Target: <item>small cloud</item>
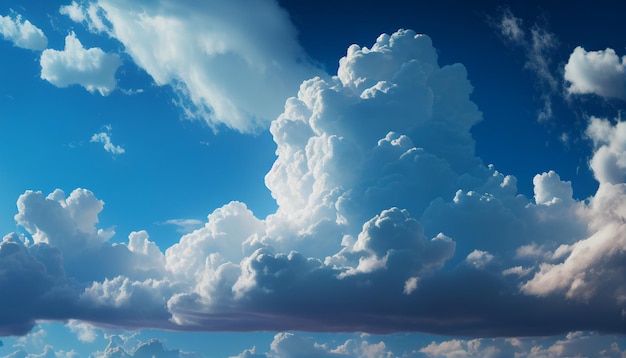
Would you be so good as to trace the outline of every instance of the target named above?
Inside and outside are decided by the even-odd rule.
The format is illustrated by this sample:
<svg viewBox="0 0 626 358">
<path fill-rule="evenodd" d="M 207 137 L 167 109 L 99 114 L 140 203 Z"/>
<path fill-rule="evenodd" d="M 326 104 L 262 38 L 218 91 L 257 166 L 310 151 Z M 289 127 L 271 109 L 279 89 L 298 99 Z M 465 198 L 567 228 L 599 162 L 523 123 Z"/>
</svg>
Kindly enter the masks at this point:
<svg viewBox="0 0 626 358">
<path fill-rule="evenodd" d="M 5 39 L 13 42 L 15 46 L 26 49 L 41 51 L 46 49 L 48 41 L 42 30 L 33 25 L 29 20 L 22 20 L 21 14 L 16 14 L 14 18 L 10 16 L 0 16 L 0 33 Z"/>
<path fill-rule="evenodd" d="M 91 93 L 98 91 L 102 96 L 106 96 L 116 88 L 117 84 L 115 77 L 115 73 L 122 64 L 120 57 L 116 54 L 112 54 L 106 53 L 99 48 L 93 48 L 85 49 L 74 33 L 72 31 L 65 39 L 65 49 L 62 51 L 51 49 L 44 50 L 40 58 L 41 70 L 41 78 L 49 82 L 57 87 L 64 88 L 74 84 L 78 84 L 82 86 Z"/>
<path fill-rule="evenodd" d="M 504 38 L 517 43 L 524 41 L 525 33 L 522 22 L 520 18 L 515 17 L 509 9 L 505 9 L 500 19 L 496 24 L 501 34 Z"/>
<path fill-rule="evenodd" d="M 66 15 L 73 21 L 77 23 L 82 23 L 86 24 L 89 30 L 94 33 L 99 33 L 107 31 L 108 29 L 104 22 L 101 8 L 92 3 L 87 7 L 79 5 L 75 0 L 69 5 L 61 6 L 59 10 L 60 14 Z"/>
<path fill-rule="evenodd" d="M 608 47 L 606 50 L 592 51 L 587 51 L 583 48 L 579 46 L 574 49 L 565 67 L 564 79 L 570 84 L 566 90 L 568 94 L 594 94 L 606 98 L 614 98 L 626 100 L 626 56 L 620 59 L 614 50 Z"/>
<path fill-rule="evenodd" d="M 97 334 L 94 327 L 91 325 L 74 319 L 68 321 L 66 325 L 70 330 L 71 332 L 76 334 L 78 339 L 82 342 L 91 343 L 89 342 L 94 342 L 97 337 Z"/>
<path fill-rule="evenodd" d="M 95 143 L 99 142 L 104 144 L 104 149 L 114 155 L 122 154 L 125 153 L 125 149 L 118 145 L 114 145 L 111 141 L 110 134 L 111 128 L 110 124 L 103 127 L 103 131 L 99 133 L 95 133 L 91 138 L 90 142 Z"/>
<path fill-rule="evenodd" d="M 200 220 L 192 219 L 171 219 L 166 221 L 158 224 L 167 225 L 174 225 L 178 227 L 177 232 L 184 234 L 191 232 L 195 230 L 204 224 L 204 222 Z"/>
</svg>

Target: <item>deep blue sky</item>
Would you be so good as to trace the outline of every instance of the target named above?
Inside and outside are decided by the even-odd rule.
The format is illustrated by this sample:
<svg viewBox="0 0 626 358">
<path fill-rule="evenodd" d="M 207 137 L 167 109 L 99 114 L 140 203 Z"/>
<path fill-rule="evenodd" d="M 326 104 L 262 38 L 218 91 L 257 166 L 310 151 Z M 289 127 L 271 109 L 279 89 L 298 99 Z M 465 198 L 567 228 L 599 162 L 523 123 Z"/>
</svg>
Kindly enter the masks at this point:
<svg viewBox="0 0 626 358">
<path fill-rule="evenodd" d="M 580 2 L 418 1 L 235 1 L 231 2 L 94 0 L 74 2 L 10 1 L 0 6 L 0 217 L 3 240 L 0 249 L 0 356 L 110 357 L 122 347 L 129 356 L 186 357 L 175 349 L 208 357 L 391 357 L 512 356 L 547 356 L 598 355 L 603 349 L 619 356 L 625 348 L 623 319 L 624 206 L 626 169 L 626 126 L 620 120 L 626 98 L 624 23 L 619 1 Z M 515 25 L 520 37 L 508 37 L 503 24 Z M 395 45 L 383 38 L 372 48 L 381 34 L 394 34 Z M 432 46 L 407 31 L 429 35 Z M 578 46 L 588 51 L 585 58 L 573 58 Z M 538 118 L 549 100 L 550 118 Z"/>
</svg>

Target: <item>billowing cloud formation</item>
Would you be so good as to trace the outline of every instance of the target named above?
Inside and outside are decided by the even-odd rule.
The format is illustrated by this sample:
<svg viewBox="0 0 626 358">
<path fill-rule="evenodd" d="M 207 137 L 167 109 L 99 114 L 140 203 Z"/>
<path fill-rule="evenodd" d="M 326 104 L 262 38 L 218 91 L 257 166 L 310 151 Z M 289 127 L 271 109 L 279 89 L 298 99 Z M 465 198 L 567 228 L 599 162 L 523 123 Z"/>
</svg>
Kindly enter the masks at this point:
<svg viewBox="0 0 626 358">
<path fill-rule="evenodd" d="M 18 14 L 13 18 L 10 16 L 0 16 L 0 33 L 5 39 L 13 42 L 15 46 L 27 49 L 41 51 L 45 49 L 48 41 L 42 30 L 35 26 L 28 20 L 22 20 L 22 16 Z"/>
<path fill-rule="evenodd" d="M 577 357 L 607 357 L 622 358 L 626 353 L 619 346 L 617 337 L 605 336 L 600 336 L 583 332 L 571 332 L 561 339 L 551 342 L 547 339 L 537 340 L 512 338 L 508 339 L 479 339 L 465 340 L 457 339 L 439 342 L 434 342 L 407 356 L 412 357 L 435 357 L 439 358 L 482 357 L 498 358 L 513 357 L 538 358 Z"/>
<path fill-rule="evenodd" d="M 579 46 L 574 49 L 565 67 L 564 79 L 570 83 L 566 90 L 570 94 L 593 94 L 607 98 L 614 98 L 626 100 L 626 56 L 619 58 L 614 50 L 609 48 L 605 50 L 593 51 L 587 51 L 583 48 Z"/>
<path fill-rule="evenodd" d="M 88 190 L 77 189 L 67 197 L 60 189 L 46 196 L 39 192 L 27 192 L 18 198 L 17 222 L 26 229 L 32 242 L 14 233 L 6 236 L 0 249 L 1 263 L 0 289 L 13 293 L 0 299 L 0 307 L 11 307 L 20 296 L 20 310 L 8 311 L 0 332 L 6 334 L 22 334 L 38 319 L 76 319 L 96 324 L 130 328 L 151 327 L 185 330 L 293 330 L 390 332 L 413 331 L 480 336 L 539 335 L 589 330 L 624 333 L 623 319 L 625 283 L 623 279 L 625 184 L 623 124 L 597 119 L 590 121 L 587 134 L 595 146 L 591 166 L 600 184 L 597 194 L 584 203 L 573 198 L 571 184 L 552 171 L 534 176 L 534 201 L 518 194 L 515 177 L 504 175 L 475 156 L 471 127 L 481 120 L 481 113 L 470 99 L 472 88 L 462 64 L 439 66 L 430 38 L 402 29 L 392 35 L 382 34 L 370 48 L 352 45 L 341 60 L 337 76 L 304 80 L 296 96 L 287 100 L 282 114 L 270 125 L 278 157 L 264 180 L 279 206 L 276 212 L 260 220 L 241 202 L 232 202 L 212 212 L 203 227 L 186 234 L 163 254 L 144 231 L 130 233 L 128 243 L 114 244 L 108 241 L 113 231 L 97 229 L 98 215 L 105 205 Z M 275 350 L 297 339 L 285 333 L 276 339 Z"/>
<path fill-rule="evenodd" d="M 130 2 L 115 0 L 100 0 L 84 8 L 75 3 L 60 9 L 76 22 L 84 22 L 94 31 L 100 32 L 104 31 L 121 42 L 132 59 L 150 74 L 158 85 L 171 85 L 180 95 L 180 104 L 185 110 L 187 116 L 204 120 L 214 128 L 223 125 L 244 132 L 249 132 L 265 126 L 280 114 L 285 99 L 295 92 L 302 81 L 321 72 L 313 66 L 296 40 L 296 32 L 290 22 L 288 14 L 271 1 L 206 2 L 199 6 L 198 2 L 164 0 L 149 2 Z M 104 27 L 105 20 L 111 27 Z"/>
<path fill-rule="evenodd" d="M 92 93 L 98 91 L 101 95 L 106 96 L 116 88 L 117 84 L 115 77 L 115 73 L 122 63 L 118 55 L 105 53 L 99 48 L 93 48 L 85 49 L 73 32 L 65 37 L 65 49 L 62 51 L 51 49 L 44 50 L 40 58 L 41 72 L 41 78 L 48 81 L 58 87 L 66 87 L 73 84 L 79 84 Z"/>
</svg>

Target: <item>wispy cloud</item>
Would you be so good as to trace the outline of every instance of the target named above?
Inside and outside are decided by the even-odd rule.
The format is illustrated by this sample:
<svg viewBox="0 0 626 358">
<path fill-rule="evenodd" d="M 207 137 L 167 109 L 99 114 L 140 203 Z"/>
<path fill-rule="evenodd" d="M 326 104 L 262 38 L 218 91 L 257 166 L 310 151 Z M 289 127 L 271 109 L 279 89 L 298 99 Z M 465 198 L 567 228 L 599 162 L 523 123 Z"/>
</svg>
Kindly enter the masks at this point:
<svg viewBox="0 0 626 358">
<path fill-rule="evenodd" d="M 112 128 L 110 125 L 106 125 L 101 132 L 93 134 L 91 138 L 90 142 L 95 143 L 102 143 L 105 150 L 113 155 L 117 155 L 125 153 L 125 149 L 118 145 L 113 144 L 110 137 Z"/>
<path fill-rule="evenodd" d="M 509 8 L 500 9 L 500 15 L 496 18 L 489 18 L 490 24 L 495 27 L 499 34 L 506 43 L 521 49 L 526 59 L 524 67 L 534 75 L 537 81 L 537 86 L 540 92 L 540 97 L 542 101 L 542 108 L 539 110 L 537 118 L 540 121 L 549 120 L 553 115 L 553 108 L 552 100 L 554 96 L 560 95 L 560 83 L 557 76 L 557 71 L 553 66 L 552 59 L 555 51 L 559 44 L 557 37 L 547 29 L 545 25 L 538 22 L 529 28 L 524 25 L 522 20 L 514 15 Z"/>
<path fill-rule="evenodd" d="M 99 48 L 93 48 L 85 49 L 82 44 L 76 36 L 74 31 L 65 37 L 65 47 L 62 51 L 51 49 L 46 49 L 42 54 L 40 59 L 41 71 L 41 78 L 58 87 L 67 87 L 74 84 L 80 85 L 92 93 L 97 92 L 104 96 L 110 94 L 117 86 L 117 82 L 115 78 L 115 73 L 122 64 L 120 57 L 116 54 L 112 54 L 106 53 Z"/>
<path fill-rule="evenodd" d="M 569 58 L 568 62 L 565 66 L 564 78 L 569 84 L 566 89 L 568 94 L 594 94 L 606 98 L 614 98 L 626 100 L 626 55 L 620 59 L 614 50 L 609 48 L 604 50 L 592 51 L 587 51 L 580 46 L 575 48 Z"/>
<path fill-rule="evenodd" d="M 270 0 L 235 2 L 209 2 L 195 3 L 191 6 L 186 2 L 175 5 L 168 0 L 148 2 L 126 2 L 115 0 L 102 0 L 83 6 L 75 2 L 60 9 L 75 22 L 85 23 L 93 32 L 103 32 L 120 41 L 131 58 L 152 77 L 157 84 L 171 86 L 179 96 L 177 102 L 187 117 L 203 120 L 215 129 L 223 125 L 244 132 L 253 132 L 265 127 L 280 114 L 286 98 L 296 93 L 302 81 L 323 73 L 315 67 L 297 41 L 297 35 L 287 13 Z M 168 11 L 175 6 L 176 11 Z"/>
<path fill-rule="evenodd" d="M 200 227 L 205 223 L 201 220 L 193 219 L 171 219 L 163 222 L 161 224 L 169 225 L 173 225 L 177 227 L 177 232 L 184 234 L 191 232 Z"/>
</svg>

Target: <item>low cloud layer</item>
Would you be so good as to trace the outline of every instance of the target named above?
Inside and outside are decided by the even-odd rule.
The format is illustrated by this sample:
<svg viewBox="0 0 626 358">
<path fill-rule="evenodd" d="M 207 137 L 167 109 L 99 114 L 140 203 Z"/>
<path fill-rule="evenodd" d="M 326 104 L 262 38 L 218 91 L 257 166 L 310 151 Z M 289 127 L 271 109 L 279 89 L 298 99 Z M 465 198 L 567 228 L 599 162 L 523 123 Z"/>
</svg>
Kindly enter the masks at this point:
<svg viewBox="0 0 626 358">
<path fill-rule="evenodd" d="M 534 178 L 534 199 L 518 194 L 515 177 L 501 173 L 475 156 L 471 129 L 483 116 L 470 97 L 473 89 L 462 64 L 440 66 L 430 38 L 407 29 L 379 36 L 371 47 L 350 45 L 335 76 L 305 80 L 269 128 L 275 140 L 277 159 L 264 181 L 278 204 L 277 212 L 259 219 L 241 202 L 232 202 L 212 212 L 202 227 L 182 236 L 177 242 L 162 253 L 144 230 L 130 233 L 127 243 L 111 244 L 112 230 L 98 227 L 98 216 L 105 204 L 87 189 L 77 189 L 67 195 L 59 189 L 48 195 L 30 190 L 19 197 L 16 221 L 29 235 L 8 234 L 0 247 L 0 290 L 9 293 L 0 300 L 4 319 L 0 327 L 0 334 L 25 334 L 37 320 L 82 320 L 93 324 L 129 328 L 164 328 L 178 330 L 292 330 L 389 332 L 410 331 L 479 336 L 548 335 L 583 330 L 623 333 L 624 291 L 624 205 L 626 194 L 623 135 L 624 125 L 618 121 L 591 119 L 586 133 L 595 146 L 591 166 L 600 185 L 597 193 L 587 201 L 574 200 L 570 183 L 553 171 L 538 174 Z M 117 19 L 137 14 L 117 12 L 124 5 L 105 1 L 101 3 L 115 29 Z M 281 349 L 297 338 L 284 334 L 271 349 Z"/>
<path fill-rule="evenodd" d="M 554 52 L 558 45 L 558 41 L 555 35 L 546 29 L 544 25 L 536 23 L 531 27 L 524 26 L 522 19 L 517 17 L 507 8 L 503 8 L 500 13 L 498 18 L 494 19 L 490 19 L 491 25 L 495 28 L 506 43 L 522 49 L 525 60 L 524 68 L 530 72 L 536 79 L 538 88 L 541 92 L 540 97 L 543 103 L 542 108 L 538 111 L 538 121 L 550 120 L 553 115 L 553 98 L 555 94 L 558 94 L 560 85 L 553 63 Z"/>
</svg>

